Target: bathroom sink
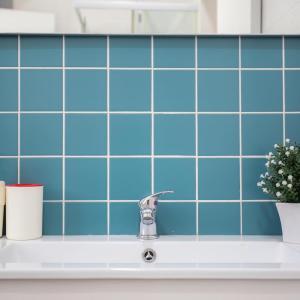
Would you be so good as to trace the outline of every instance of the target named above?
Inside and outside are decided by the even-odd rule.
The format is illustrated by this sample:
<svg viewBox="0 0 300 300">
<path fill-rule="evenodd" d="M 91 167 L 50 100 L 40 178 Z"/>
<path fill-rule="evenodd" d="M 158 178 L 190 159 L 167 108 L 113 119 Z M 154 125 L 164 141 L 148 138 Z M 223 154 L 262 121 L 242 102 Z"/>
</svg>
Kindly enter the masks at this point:
<svg viewBox="0 0 300 300">
<path fill-rule="evenodd" d="M 95 237 L 82 236 L 78 237 L 45 237 L 41 239 L 23 242 L 9 241 L 4 238 L 0 240 L 0 278 L 12 278 L 16 279 L 33 278 L 119 278 L 153 278 L 188 278 L 243 279 L 259 278 L 266 279 L 300 279 L 300 245 L 293 245 L 283 244 L 280 237 L 192 237 L 183 236 L 161 237 L 157 240 L 147 241 L 141 241 L 132 236 Z"/>
</svg>

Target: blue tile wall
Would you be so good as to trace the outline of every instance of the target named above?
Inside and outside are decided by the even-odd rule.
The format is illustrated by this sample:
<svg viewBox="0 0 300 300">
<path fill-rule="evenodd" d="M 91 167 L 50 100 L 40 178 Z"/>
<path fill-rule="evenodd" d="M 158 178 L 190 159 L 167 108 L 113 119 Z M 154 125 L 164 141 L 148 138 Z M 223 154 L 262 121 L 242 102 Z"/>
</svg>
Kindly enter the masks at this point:
<svg viewBox="0 0 300 300">
<path fill-rule="evenodd" d="M 68 111 L 105 111 L 106 109 L 107 88 L 106 81 L 106 72 L 103 70 L 84 70 L 80 69 L 78 70 L 72 69 L 66 71 L 65 80 L 65 106 Z"/>
<path fill-rule="evenodd" d="M 16 67 L 18 64 L 18 37 L 16 36 L 12 36 L 6 35 L 4 36 L 0 36 L 0 66 L 3 67 L 12 67 L 12 66 Z"/>
<path fill-rule="evenodd" d="M 124 70 L 112 70 L 110 73 L 110 109 L 113 111 L 149 111 L 151 106 L 151 75 L 150 71 L 144 71 L 136 70 L 132 71 Z"/>
<path fill-rule="evenodd" d="M 225 70 L 216 72 L 212 70 L 200 70 L 198 73 L 198 110 L 205 112 L 239 112 L 239 77 L 238 71 L 231 71 Z"/>
<path fill-rule="evenodd" d="M 21 109 L 25 111 L 58 111 L 62 110 L 62 106 L 63 102 L 62 99 L 63 95 L 62 90 L 62 70 L 21 70 L 21 97 L 20 101 L 21 103 Z"/>
<path fill-rule="evenodd" d="M 274 143 L 281 143 L 286 136 L 300 143 L 300 58 L 300 37 L 178 36 L 123 36 L 1 35 L 0 40 L 0 131 L 2 138 L 0 149 L 0 178 L 8 183 L 25 182 L 45 184 L 43 234 L 48 235 L 128 234 L 135 235 L 138 231 L 139 214 L 137 201 L 154 191 L 175 190 L 174 194 L 165 195 L 158 204 L 158 230 L 160 234 L 240 235 L 281 234 L 279 219 L 273 200 L 259 190 L 256 185 L 260 173 L 264 171 L 265 156 L 272 148 Z"/>
<path fill-rule="evenodd" d="M 0 70 L 0 100 L 1 98 L 0 107 L 1 111 L 16 111 L 18 107 L 18 72 L 15 70 Z M 0 55 L 1 57 L 1 53 L 0 51 Z"/>
</svg>

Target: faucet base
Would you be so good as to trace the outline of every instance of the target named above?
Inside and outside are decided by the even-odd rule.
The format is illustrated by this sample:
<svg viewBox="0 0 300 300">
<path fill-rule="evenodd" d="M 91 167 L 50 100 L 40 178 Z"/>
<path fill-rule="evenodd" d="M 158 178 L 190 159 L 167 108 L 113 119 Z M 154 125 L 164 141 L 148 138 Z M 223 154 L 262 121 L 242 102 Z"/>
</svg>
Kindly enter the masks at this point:
<svg viewBox="0 0 300 300">
<path fill-rule="evenodd" d="M 158 239 L 159 237 L 159 235 L 137 235 L 138 239 L 145 240 L 151 240 Z"/>
</svg>

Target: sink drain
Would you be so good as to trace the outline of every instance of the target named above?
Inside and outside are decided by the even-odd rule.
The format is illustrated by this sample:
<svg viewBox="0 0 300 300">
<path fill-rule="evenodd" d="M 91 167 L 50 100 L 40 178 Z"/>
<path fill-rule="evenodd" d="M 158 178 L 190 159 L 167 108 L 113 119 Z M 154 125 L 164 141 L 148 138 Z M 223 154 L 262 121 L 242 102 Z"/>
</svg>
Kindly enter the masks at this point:
<svg viewBox="0 0 300 300">
<path fill-rule="evenodd" d="M 156 257 L 156 253 L 153 249 L 149 248 L 148 248 L 144 250 L 142 254 L 142 259 L 143 257 L 144 262 L 150 263 L 155 261 Z"/>
</svg>

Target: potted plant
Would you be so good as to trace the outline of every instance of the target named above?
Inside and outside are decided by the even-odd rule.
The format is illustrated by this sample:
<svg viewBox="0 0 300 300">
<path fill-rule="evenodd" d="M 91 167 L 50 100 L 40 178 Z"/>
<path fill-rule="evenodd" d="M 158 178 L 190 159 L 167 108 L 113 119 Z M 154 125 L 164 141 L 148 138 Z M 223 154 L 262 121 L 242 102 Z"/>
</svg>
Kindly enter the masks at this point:
<svg viewBox="0 0 300 300">
<path fill-rule="evenodd" d="M 261 179 L 257 184 L 264 192 L 270 195 L 277 200 L 276 206 L 278 211 L 282 227 L 283 241 L 291 243 L 300 243 L 300 147 L 296 143 L 292 144 L 289 139 L 286 138 L 285 145 L 277 144 L 274 145 L 274 153 L 270 152 L 267 156 L 267 164 L 266 162 L 267 173 L 259 175 Z"/>
</svg>

